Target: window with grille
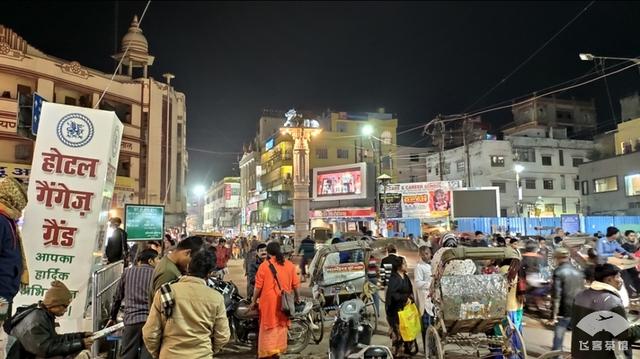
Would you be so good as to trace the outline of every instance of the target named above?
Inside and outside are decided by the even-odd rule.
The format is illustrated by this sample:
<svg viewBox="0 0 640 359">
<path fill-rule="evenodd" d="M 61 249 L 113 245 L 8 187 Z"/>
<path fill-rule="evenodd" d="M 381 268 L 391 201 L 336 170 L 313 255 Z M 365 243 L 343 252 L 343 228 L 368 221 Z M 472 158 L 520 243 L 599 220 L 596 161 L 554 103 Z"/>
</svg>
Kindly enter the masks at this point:
<svg viewBox="0 0 640 359">
<path fill-rule="evenodd" d="M 552 160 L 551 156 L 544 156 L 543 154 L 542 159 L 542 165 L 545 166 L 551 166 L 552 164 Z"/>
<path fill-rule="evenodd" d="M 492 182 L 492 186 L 494 187 L 498 187 L 501 194 L 502 193 L 506 193 L 506 183 L 504 182 Z"/>
<path fill-rule="evenodd" d="M 536 180 L 534 179 L 525 179 L 525 188 L 528 189 L 536 189 Z"/>
<path fill-rule="evenodd" d="M 553 190 L 554 188 L 553 180 L 551 179 L 544 179 L 543 182 L 543 188 L 546 190 Z"/>
<path fill-rule="evenodd" d="M 316 154 L 316 159 L 327 159 L 328 157 L 328 150 L 325 148 L 316 148 L 315 152 Z"/>
<path fill-rule="evenodd" d="M 348 149 L 337 149 L 337 158 L 340 159 L 348 159 L 349 157 L 349 153 Z"/>
</svg>

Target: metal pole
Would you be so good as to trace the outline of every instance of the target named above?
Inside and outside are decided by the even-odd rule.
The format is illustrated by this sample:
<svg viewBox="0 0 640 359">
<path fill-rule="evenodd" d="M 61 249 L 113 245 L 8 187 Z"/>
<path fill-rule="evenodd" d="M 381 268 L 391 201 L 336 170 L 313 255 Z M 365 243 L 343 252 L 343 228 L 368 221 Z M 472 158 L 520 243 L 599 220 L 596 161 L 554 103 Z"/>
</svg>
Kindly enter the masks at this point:
<svg viewBox="0 0 640 359">
<path fill-rule="evenodd" d="M 516 171 L 516 178 L 517 194 L 518 198 L 516 210 L 518 215 L 516 216 L 521 217 L 522 211 L 521 207 L 522 199 L 522 190 L 520 180 L 520 175 L 518 171 Z"/>
<path fill-rule="evenodd" d="M 170 192 L 171 180 L 171 175 L 169 171 L 170 167 L 170 161 L 171 155 L 169 152 L 170 134 L 171 130 L 170 107 L 171 106 L 170 99 L 170 84 L 171 80 L 176 76 L 170 73 L 166 73 L 162 75 L 165 77 L 167 85 L 167 95 L 166 118 L 165 147 L 165 184 L 166 186 L 165 191 L 165 195 L 164 199 L 163 204 L 166 204 L 168 196 Z"/>
</svg>

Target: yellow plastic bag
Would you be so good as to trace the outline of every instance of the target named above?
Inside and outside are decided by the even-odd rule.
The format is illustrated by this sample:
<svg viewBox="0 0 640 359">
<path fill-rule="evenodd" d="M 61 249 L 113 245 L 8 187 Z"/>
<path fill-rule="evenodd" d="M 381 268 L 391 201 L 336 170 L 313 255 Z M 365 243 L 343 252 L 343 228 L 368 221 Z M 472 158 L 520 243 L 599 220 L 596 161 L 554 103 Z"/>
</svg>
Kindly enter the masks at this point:
<svg viewBox="0 0 640 359">
<path fill-rule="evenodd" d="M 403 341 L 408 342 L 415 340 L 419 333 L 421 333 L 421 318 L 418 309 L 414 303 L 407 304 L 402 310 L 398 312 L 399 318 L 399 325 L 400 333 L 402 337 Z"/>
</svg>

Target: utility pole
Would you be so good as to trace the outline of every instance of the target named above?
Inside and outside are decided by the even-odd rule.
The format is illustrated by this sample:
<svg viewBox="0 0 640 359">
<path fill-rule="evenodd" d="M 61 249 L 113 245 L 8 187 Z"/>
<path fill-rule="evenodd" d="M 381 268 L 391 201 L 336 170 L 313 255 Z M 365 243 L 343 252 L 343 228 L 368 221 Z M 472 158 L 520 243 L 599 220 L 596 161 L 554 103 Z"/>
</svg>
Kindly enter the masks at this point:
<svg viewBox="0 0 640 359">
<path fill-rule="evenodd" d="M 439 142 L 439 173 L 440 181 L 444 181 L 444 159 L 445 137 L 445 125 L 442 116 L 438 114 L 436 121 L 434 131 L 435 129 L 434 137 L 437 137 Z"/>
</svg>

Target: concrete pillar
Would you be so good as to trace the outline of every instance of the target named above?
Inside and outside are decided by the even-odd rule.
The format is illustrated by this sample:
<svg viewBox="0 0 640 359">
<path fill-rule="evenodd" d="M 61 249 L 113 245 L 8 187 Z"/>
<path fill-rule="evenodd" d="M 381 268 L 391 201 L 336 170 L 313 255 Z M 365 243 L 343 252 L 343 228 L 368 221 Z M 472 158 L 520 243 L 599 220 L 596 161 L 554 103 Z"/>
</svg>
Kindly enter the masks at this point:
<svg viewBox="0 0 640 359">
<path fill-rule="evenodd" d="M 310 234 L 309 223 L 309 188 L 310 184 L 309 175 L 309 144 L 312 134 L 320 130 L 315 128 L 295 127 L 292 128 L 288 127 L 280 129 L 284 132 L 291 134 L 294 141 L 293 156 L 293 184 L 294 194 L 293 203 L 294 211 L 295 243 L 297 247 L 303 238 Z"/>
</svg>

